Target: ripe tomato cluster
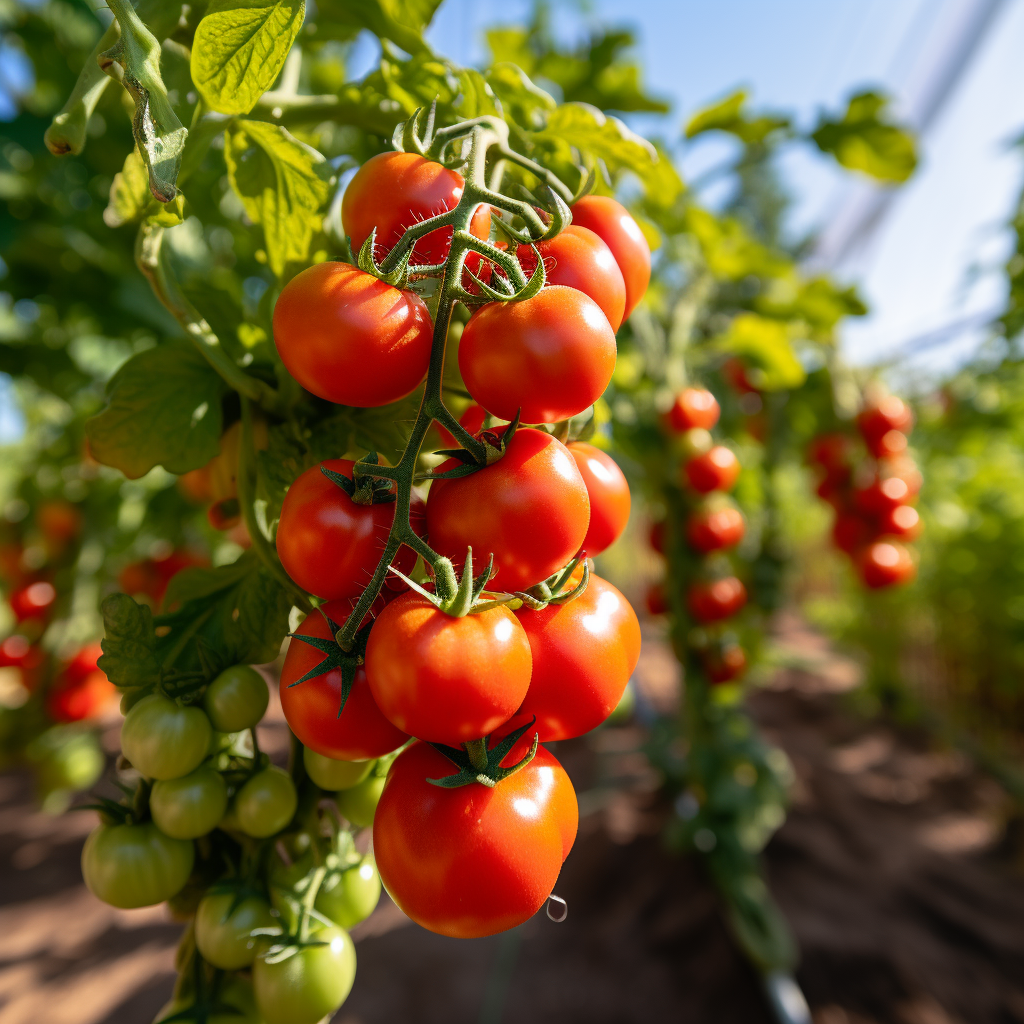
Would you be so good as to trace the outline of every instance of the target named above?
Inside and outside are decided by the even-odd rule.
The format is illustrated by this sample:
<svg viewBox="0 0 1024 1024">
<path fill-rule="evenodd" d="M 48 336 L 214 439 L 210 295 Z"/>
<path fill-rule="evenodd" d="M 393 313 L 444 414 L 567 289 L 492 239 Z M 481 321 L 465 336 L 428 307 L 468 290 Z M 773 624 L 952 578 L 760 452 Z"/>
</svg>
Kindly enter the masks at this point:
<svg viewBox="0 0 1024 1024">
<path fill-rule="evenodd" d="M 449 457 L 433 470 L 428 493 L 402 495 L 399 472 L 370 461 L 335 458 L 309 468 L 292 483 L 283 503 L 275 541 L 282 565 L 298 586 L 321 601 L 293 635 L 282 670 L 281 701 L 288 724 L 304 746 L 307 769 L 314 780 L 345 779 L 338 806 L 352 825 L 372 825 L 376 860 L 387 892 L 410 917 L 435 932 L 459 938 L 491 934 L 518 925 L 545 904 L 575 837 L 578 813 L 573 787 L 556 757 L 538 743 L 580 736 L 613 712 L 639 657 L 640 631 L 634 611 L 615 587 L 591 573 L 585 558 L 605 550 L 623 532 L 630 509 L 629 489 L 621 470 L 603 450 L 582 441 L 561 442 L 547 427 L 586 412 L 608 385 L 615 364 L 615 331 L 643 295 L 650 275 L 650 252 L 636 221 L 613 199 L 586 196 L 572 207 L 573 224 L 534 247 L 490 247 L 516 256 L 528 275 L 544 261 L 545 287 L 515 301 L 479 300 L 460 334 L 457 363 L 472 402 L 457 426 L 439 424 Z M 328 262 L 304 270 L 283 289 L 274 312 L 274 342 L 288 370 L 305 389 L 330 402 L 369 408 L 398 400 L 419 387 L 448 331 L 418 294 L 343 262 Z M 341 217 L 353 247 L 384 262 L 411 226 L 460 206 L 466 185 L 460 173 L 413 153 L 385 153 L 365 163 L 346 188 Z M 452 226 L 418 234 L 407 261 L 410 272 L 443 265 L 453 248 Z M 464 255 L 464 300 L 481 281 L 500 279 L 505 272 L 473 250 Z M 383 558 L 395 569 L 359 624 L 347 622 Z M 467 219 L 471 236 L 487 241 L 497 213 L 478 203 Z M 471 459 L 473 443 L 489 453 L 486 461 Z M 391 763 L 386 776 L 371 765 Z"/>
<path fill-rule="evenodd" d="M 872 590 L 908 583 L 915 575 L 915 563 L 907 545 L 921 533 L 920 517 L 913 505 L 923 480 L 914 460 L 907 453 L 907 436 L 913 425 L 913 413 L 901 399 L 890 395 L 866 406 L 857 418 L 859 440 L 847 432 L 820 434 L 810 445 L 807 458 L 820 472 L 817 494 L 836 509 L 831 538 L 836 547 L 851 558 L 863 583 Z"/>
<path fill-rule="evenodd" d="M 688 387 L 680 392 L 662 421 L 667 431 L 677 439 L 682 455 L 680 479 L 689 509 L 685 522 L 657 522 L 652 526 L 650 538 L 653 549 L 664 555 L 669 544 L 686 544 L 698 564 L 694 579 L 689 583 L 685 605 L 691 619 L 703 629 L 702 658 L 709 679 L 714 685 L 740 678 L 746 667 L 746 652 L 724 624 L 740 612 L 747 602 L 747 589 L 731 568 L 725 553 L 741 542 L 746 528 L 743 515 L 727 495 L 739 477 L 740 465 L 732 449 L 714 442 L 710 431 L 719 421 L 720 407 L 712 392 L 702 388 Z M 655 584 L 648 592 L 648 608 L 654 615 L 669 611 L 669 606 L 664 584 Z M 667 537 L 667 530 L 677 531 L 678 536 Z"/>
</svg>

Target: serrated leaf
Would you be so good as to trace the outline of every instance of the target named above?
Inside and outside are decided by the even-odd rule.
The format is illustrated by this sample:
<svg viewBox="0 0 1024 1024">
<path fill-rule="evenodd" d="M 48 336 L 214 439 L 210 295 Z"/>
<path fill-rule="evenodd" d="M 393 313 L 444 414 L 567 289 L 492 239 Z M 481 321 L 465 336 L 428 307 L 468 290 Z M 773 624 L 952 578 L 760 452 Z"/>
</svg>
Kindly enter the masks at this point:
<svg viewBox="0 0 1024 1024">
<path fill-rule="evenodd" d="M 839 121 L 823 117 L 811 137 L 821 150 L 832 155 L 844 167 L 862 172 L 883 182 L 902 183 L 913 173 L 917 163 L 915 139 L 910 132 L 884 118 L 889 101 L 881 94 L 866 90 L 851 97 L 845 115 Z"/>
<path fill-rule="evenodd" d="M 149 186 L 149 173 L 146 164 L 136 147 L 128 155 L 122 170 L 115 175 L 111 186 L 108 205 L 103 212 L 104 223 L 113 228 L 147 219 L 158 226 L 171 227 L 183 222 L 184 198 L 180 193 L 169 203 L 161 203 L 154 198 Z"/>
<path fill-rule="evenodd" d="M 130 688 L 151 684 L 158 674 L 159 664 L 156 654 L 157 639 L 155 633 L 152 613 L 147 606 L 138 604 L 126 594 L 118 593 L 107 597 L 101 604 L 105 635 L 102 644 L 103 653 L 97 665 L 117 687 Z"/>
<path fill-rule="evenodd" d="M 172 342 L 135 355 L 118 370 L 107 385 L 108 407 L 85 423 L 92 454 L 102 463 L 119 469 L 128 477 L 135 480 L 159 464 L 176 475 L 201 467 L 218 453 L 222 424 L 221 401 L 227 387 L 198 351 L 189 345 Z"/>
<path fill-rule="evenodd" d="M 794 353 L 787 325 L 752 313 L 741 313 L 734 318 L 727 332 L 712 344 L 715 349 L 741 358 L 748 367 L 751 381 L 758 388 L 766 391 L 798 388 L 806 378 L 806 372 Z"/>
<path fill-rule="evenodd" d="M 206 103 L 214 110 L 224 114 L 240 115 L 249 113 L 263 93 L 270 88 L 279 74 L 303 22 L 305 11 L 305 0 L 212 0 L 196 30 L 191 55 L 191 71 L 193 82 Z"/>
<path fill-rule="evenodd" d="M 225 134 L 224 153 L 231 185 L 242 201 L 248 216 L 264 228 L 268 263 L 276 275 L 281 276 L 289 262 L 307 263 L 313 235 L 320 230 L 323 210 L 329 195 L 330 168 L 321 154 L 293 136 L 283 127 L 264 122 L 243 120 L 238 122 Z"/>
</svg>

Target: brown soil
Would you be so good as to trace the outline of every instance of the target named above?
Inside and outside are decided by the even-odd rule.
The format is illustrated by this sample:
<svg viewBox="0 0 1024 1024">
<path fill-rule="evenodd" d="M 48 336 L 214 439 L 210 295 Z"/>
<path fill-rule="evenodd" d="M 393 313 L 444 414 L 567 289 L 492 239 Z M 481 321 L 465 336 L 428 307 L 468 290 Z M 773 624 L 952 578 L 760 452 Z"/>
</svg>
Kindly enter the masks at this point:
<svg viewBox="0 0 1024 1024">
<path fill-rule="evenodd" d="M 766 852 L 770 883 L 801 944 L 799 978 L 819 1024 L 1012 1024 L 1024 1021 L 1024 878 L 1013 867 L 1003 826 L 1008 808 L 1002 792 L 955 753 L 931 750 L 921 737 L 855 716 L 840 691 L 851 682 L 848 669 L 819 649 L 814 671 L 785 671 L 749 702 L 764 730 L 787 750 L 798 774 L 790 817 Z M 623 1024 L 661 1019 L 700 1024 L 768 1024 L 771 1019 L 758 979 L 732 943 L 699 863 L 672 855 L 661 846 L 650 774 L 637 752 L 638 730 L 610 729 L 557 750 L 583 794 L 581 832 L 556 889 L 571 908 L 567 922 L 555 925 L 542 914 L 507 935 L 467 942 L 443 939 L 413 926 L 387 901 L 357 930 L 359 969 L 354 992 L 335 1020 L 339 1024 L 497 1024 L 501 1022 Z M 147 1024 L 170 991 L 174 945 L 180 930 L 158 909 L 124 912 L 102 906 L 82 888 L 77 862 L 89 814 L 50 818 L 33 810 L 26 777 L 15 774 L 0 779 L 0 1024 Z M 816 641 L 789 624 L 789 640 L 814 655 Z M 618 790 L 594 788 L 598 776 L 624 780 Z M 648 663 L 649 679 L 664 677 L 665 658 Z M 266 742 L 280 746 L 280 729 L 271 729 Z"/>
</svg>

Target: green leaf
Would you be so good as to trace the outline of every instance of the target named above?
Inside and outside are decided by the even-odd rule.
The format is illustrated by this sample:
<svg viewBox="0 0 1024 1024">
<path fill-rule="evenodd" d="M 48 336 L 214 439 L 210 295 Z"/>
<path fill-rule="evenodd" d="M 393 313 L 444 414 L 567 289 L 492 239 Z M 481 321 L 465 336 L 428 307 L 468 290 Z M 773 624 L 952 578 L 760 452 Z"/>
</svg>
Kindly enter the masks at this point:
<svg viewBox="0 0 1024 1024">
<path fill-rule="evenodd" d="M 514 63 L 499 63 L 487 68 L 486 75 L 487 81 L 508 116 L 519 125 L 535 129 L 543 127 L 543 113 L 556 109 L 557 101 L 533 82 L 525 71 Z"/>
<path fill-rule="evenodd" d="M 86 422 L 86 432 L 94 457 L 102 463 L 119 469 L 130 479 L 141 477 L 156 465 L 161 465 L 170 472 L 180 474 L 202 466 L 217 454 L 222 424 L 221 401 L 227 387 L 201 354 L 190 345 L 174 343 L 155 347 L 134 356 L 112 377 L 107 387 L 108 405 L 101 413 Z"/>
<path fill-rule="evenodd" d="M 429 25 L 442 0 L 323 0 L 320 4 L 320 20 L 354 28 L 366 28 L 381 38 L 392 41 L 411 55 L 431 52 L 429 47 L 422 38 L 422 34 Z"/>
<path fill-rule="evenodd" d="M 750 275 L 773 277 L 788 274 L 792 264 L 783 256 L 772 251 L 752 237 L 738 220 L 728 217 L 720 217 L 698 206 L 691 205 L 686 208 L 683 227 L 695 237 L 710 270 L 716 277 L 726 280 L 739 280 Z"/>
<path fill-rule="evenodd" d="M 103 214 L 104 223 L 113 228 L 147 219 L 160 226 L 171 227 L 183 222 L 184 198 L 180 193 L 169 203 L 160 203 L 150 192 L 148 168 L 137 147 L 127 155 L 123 169 L 115 175 L 110 191 L 109 203 Z"/>
<path fill-rule="evenodd" d="M 307 263 L 313 235 L 321 229 L 322 210 L 328 199 L 330 167 L 320 153 L 295 138 L 283 127 L 261 121 L 238 121 L 225 135 L 224 153 L 230 181 L 251 219 L 263 225 L 268 262 L 274 273 L 281 277 L 288 262 Z"/>
<path fill-rule="evenodd" d="M 152 612 L 147 606 L 138 604 L 126 594 L 116 593 L 105 598 L 101 605 L 105 634 L 102 644 L 103 653 L 97 665 L 117 687 L 134 688 L 152 684 L 160 671 L 156 651 L 158 641 L 155 634 Z"/>
<path fill-rule="evenodd" d="M 303 22 L 305 11 L 305 0 L 212 0 L 195 33 L 191 56 L 191 75 L 198 91 L 208 105 L 220 113 L 237 115 L 249 113 L 260 97 L 276 80 Z"/>
<path fill-rule="evenodd" d="M 811 137 L 821 150 L 832 155 L 844 167 L 862 172 L 881 181 L 900 184 L 913 173 L 917 163 L 915 137 L 906 129 L 883 118 L 889 101 L 878 92 L 866 91 L 852 96 L 842 120 L 831 120 L 823 116 Z"/>
<path fill-rule="evenodd" d="M 734 318 L 727 332 L 713 343 L 714 349 L 740 357 L 748 366 L 751 381 L 758 389 L 767 391 L 798 388 L 807 376 L 793 350 L 787 325 L 752 313 L 741 313 Z"/>
<path fill-rule="evenodd" d="M 840 320 L 847 316 L 864 316 L 868 311 L 853 286 L 842 288 L 826 277 L 818 277 L 806 280 L 795 275 L 776 279 L 765 295 L 758 297 L 755 303 L 758 313 L 775 318 L 797 321 L 804 325 L 814 340 L 831 341 L 833 330 Z"/>
<path fill-rule="evenodd" d="M 739 90 L 697 112 L 686 125 L 685 134 L 688 139 L 709 131 L 723 131 L 734 135 L 747 144 L 761 143 L 773 132 L 786 129 L 790 126 L 790 119 L 775 115 L 751 116 L 744 110 L 748 96 L 746 90 Z"/>
</svg>

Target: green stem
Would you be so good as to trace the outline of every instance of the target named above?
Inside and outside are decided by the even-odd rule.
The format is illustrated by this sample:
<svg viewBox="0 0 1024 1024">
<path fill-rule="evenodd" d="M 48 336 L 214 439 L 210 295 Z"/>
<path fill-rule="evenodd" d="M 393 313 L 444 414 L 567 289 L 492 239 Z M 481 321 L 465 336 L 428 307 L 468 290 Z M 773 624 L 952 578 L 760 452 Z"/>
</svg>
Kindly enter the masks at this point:
<svg viewBox="0 0 1024 1024">
<path fill-rule="evenodd" d="M 488 768 L 489 762 L 487 750 L 486 739 L 479 739 L 465 742 L 464 746 L 471 764 L 478 771 L 483 771 Z"/>
</svg>

